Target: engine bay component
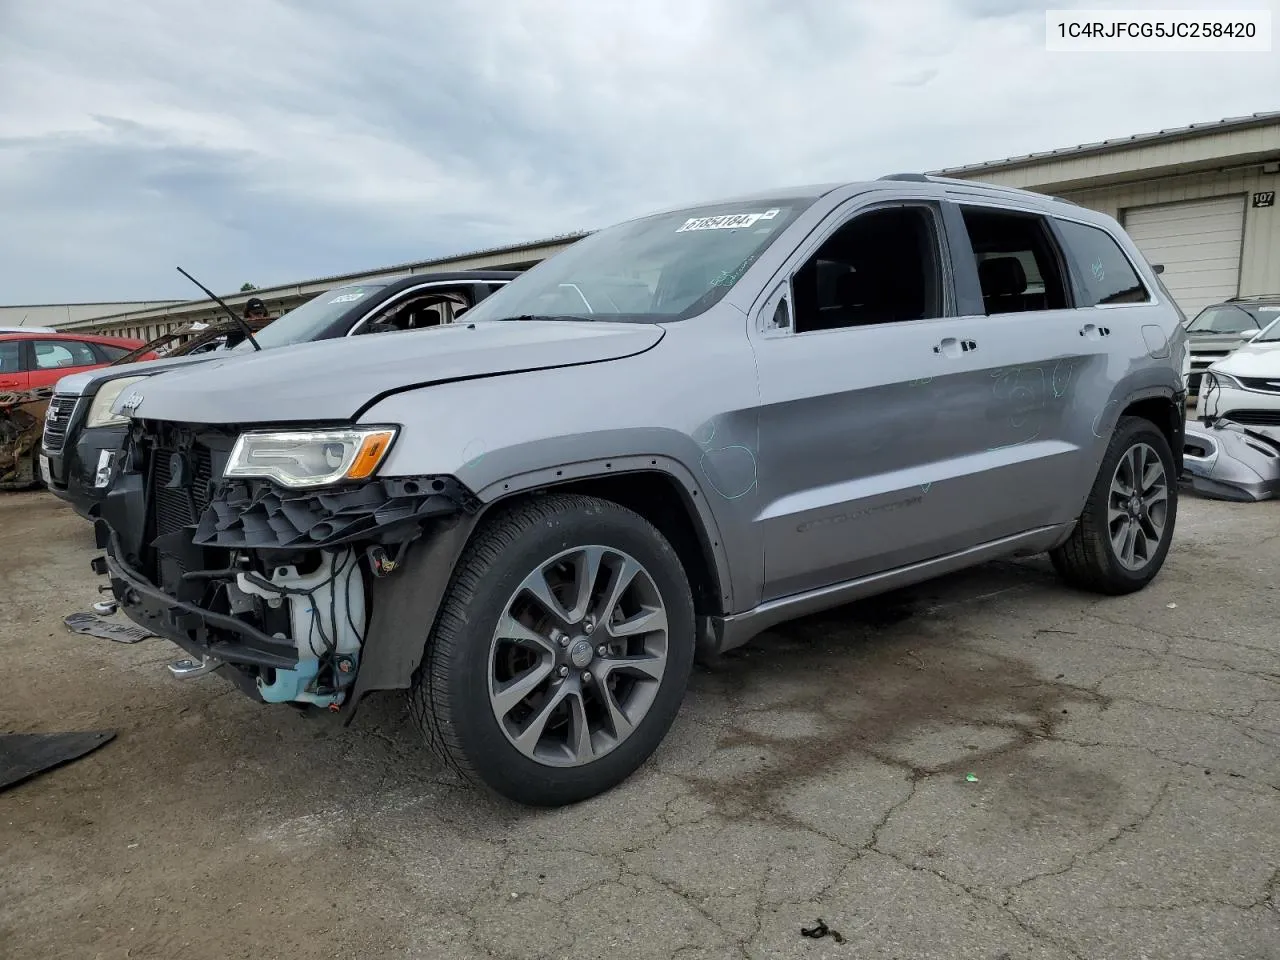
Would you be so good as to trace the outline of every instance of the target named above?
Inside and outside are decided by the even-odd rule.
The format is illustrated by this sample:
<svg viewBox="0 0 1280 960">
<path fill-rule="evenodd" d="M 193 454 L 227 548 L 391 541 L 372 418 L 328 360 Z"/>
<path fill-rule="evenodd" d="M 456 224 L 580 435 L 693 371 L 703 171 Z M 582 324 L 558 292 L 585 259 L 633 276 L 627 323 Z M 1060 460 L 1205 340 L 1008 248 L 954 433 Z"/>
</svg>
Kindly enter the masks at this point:
<svg viewBox="0 0 1280 960">
<path fill-rule="evenodd" d="M 1280 440 L 1225 419 L 1220 419 L 1206 425 L 1187 426 L 1184 444 L 1184 478 L 1193 491 L 1209 498 L 1239 502 L 1254 502 L 1267 500 L 1280 495 Z"/>
<path fill-rule="evenodd" d="M 238 573 L 234 587 L 242 595 L 260 598 L 271 608 L 287 605 L 293 642 L 297 653 L 297 665 L 292 669 L 276 669 L 256 680 L 261 699 L 270 703 L 297 702 L 335 708 L 343 703 L 356 672 L 365 630 L 366 609 L 364 583 L 356 552 L 350 548 L 339 551 L 321 551 L 316 568 L 303 574 L 293 565 L 276 565 L 266 577 L 249 570 Z"/>
</svg>

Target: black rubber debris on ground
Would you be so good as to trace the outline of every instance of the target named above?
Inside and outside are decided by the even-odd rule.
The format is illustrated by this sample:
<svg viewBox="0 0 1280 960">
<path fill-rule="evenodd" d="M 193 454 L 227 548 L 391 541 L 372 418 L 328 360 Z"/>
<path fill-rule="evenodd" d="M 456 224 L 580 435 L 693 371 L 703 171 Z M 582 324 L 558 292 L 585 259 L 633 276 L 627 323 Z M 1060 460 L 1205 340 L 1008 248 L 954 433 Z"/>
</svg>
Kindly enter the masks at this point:
<svg viewBox="0 0 1280 960">
<path fill-rule="evenodd" d="M 844 943 L 845 939 L 839 932 L 833 929 L 829 928 L 822 918 L 818 918 L 816 926 L 811 928 L 801 928 L 800 932 L 802 936 L 813 939 L 821 939 L 825 937 L 830 937 L 837 943 Z"/>
<path fill-rule="evenodd" d="M 116 735 L 115 731 L 89 731 L 83 732 L 44 734 L 0 734 L 0 792 L 32 777 L 84 756 L 111 741 Z"/>
<path fill-rule="evenodd" d="M 135 625 L 112 622 L 91 613 L 75 613 L 64 618 L 64 624 L 74 633 L 88 635 L 123 643 L 133 644 L 149 638 L 155 635 Z"/>
</svg>

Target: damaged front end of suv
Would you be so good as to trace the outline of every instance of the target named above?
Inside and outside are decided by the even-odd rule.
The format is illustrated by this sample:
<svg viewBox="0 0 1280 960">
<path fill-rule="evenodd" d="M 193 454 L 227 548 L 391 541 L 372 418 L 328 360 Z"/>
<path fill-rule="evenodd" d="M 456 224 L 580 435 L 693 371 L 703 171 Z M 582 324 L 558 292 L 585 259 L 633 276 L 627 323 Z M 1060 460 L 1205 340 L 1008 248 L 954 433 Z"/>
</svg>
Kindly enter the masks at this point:
<svg viewBox="0 0 1280 960">
<path fill-rule="evenodd" d="M 221 668 L 244 691 L 260 701 L 339 711 L 369 689 L 356 690 L 356 679 L 386 676 L 394 665 L 378 664 L 362 673 L 364 648 L 377 584 L 404 564 L 410 543 L 423 537 L 447 539 L 449 532 L 464 527 L 479 505 L 466 489 L 450 477 L 375 477 L 375 472 L 396 440 L 397 427 L 347 426 L 281 430 L 177 424 L 133 419 L 118 475 L 107 498 L 97 530 L 106 555 L 94 564 L 110 578 L 113 595 L 132 619 L 179 644 L 194 658 L 170 665 L 176 676 L 192 676 Z"/>
</svg>

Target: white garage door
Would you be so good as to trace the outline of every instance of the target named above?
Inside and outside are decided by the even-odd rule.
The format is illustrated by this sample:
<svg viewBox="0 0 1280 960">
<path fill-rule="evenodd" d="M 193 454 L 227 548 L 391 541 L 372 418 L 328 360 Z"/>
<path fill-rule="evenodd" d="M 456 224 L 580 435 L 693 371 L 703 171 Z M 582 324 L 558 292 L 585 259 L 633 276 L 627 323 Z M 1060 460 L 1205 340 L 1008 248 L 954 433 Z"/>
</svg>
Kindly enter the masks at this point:
<svg viewBox="0 0 1280 960">
<path fill-rule="evenodd" d="M 1245 197 L 1235 196 L 1127 209 L 1124 216 L 1124 226 L 1151 264 L 1163 264 L 1165 268 L 1161 278 L 1188 317 L 1192 317 L 1205 306 L 1237 295 L 1243 233 Z"/>
</svg>

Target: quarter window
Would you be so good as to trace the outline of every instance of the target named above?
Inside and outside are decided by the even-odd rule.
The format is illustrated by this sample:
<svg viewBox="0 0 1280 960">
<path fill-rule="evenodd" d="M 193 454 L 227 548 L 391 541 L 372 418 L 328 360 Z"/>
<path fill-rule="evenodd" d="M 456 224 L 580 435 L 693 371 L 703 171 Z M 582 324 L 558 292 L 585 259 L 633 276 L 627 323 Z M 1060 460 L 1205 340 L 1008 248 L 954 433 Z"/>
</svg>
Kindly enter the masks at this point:
<svg viewBox="0 0 1280 960">
<path fill-rule="evenodd" d="M 97 344 L 97 350 L 109 361 L 113 361 L 117 360 L 133 351 L 113 345 L 102 344 Z"/>
<path fill-rule="evenodd" d="M 42 370 L 97 365 L 99 361 L 88 344 L 75 340 L 47 341 L 38 340 L 33 343 L 36 369 Z"/>
<path fill-rule="evenodd" d="M 1057 225 L 1080 277 L 1084 295 L 1081 306 L 1144 302 L 1150 299 L 1149 292 L 1115 239 L 1104 230 L 1090 225 L 1058 220 Z"/>
<path fill-rule="evenodd" d="M 1065 308 L 1069 305 L 1060 257 L 1043 218 L 1037 215 L 1000 211 L 962 206 L 962 216 L 973 250 L 986 313 L 1032 312 Z"/>
<path fill-rule="evenodd" d="M 934 216 L 924 207 L 894 207 L 862 213 L 835 231 L 793 276 L 795 333 L 931 318 L 942 316 L 942 289 Z"/>
</svg>

